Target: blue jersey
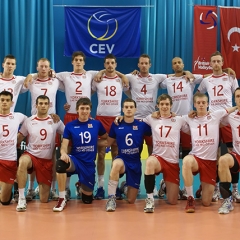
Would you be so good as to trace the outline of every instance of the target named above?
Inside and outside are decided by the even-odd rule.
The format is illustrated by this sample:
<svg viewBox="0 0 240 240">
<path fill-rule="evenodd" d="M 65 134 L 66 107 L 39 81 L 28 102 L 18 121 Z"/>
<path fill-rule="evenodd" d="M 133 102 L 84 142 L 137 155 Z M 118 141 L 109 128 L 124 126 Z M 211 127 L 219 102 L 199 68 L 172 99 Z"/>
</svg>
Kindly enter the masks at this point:
<svg viewBox="0 0 240 240">
<path fill-rule="evenodd" d="M 110 130 L 109 135 L 109 137 L 116 139 L 116 140 L 118 147 L 118 156 L 122 157 L 125 161 L 132 162 L 139 162 L 140 160 L 140 155 L 142 150 L 143 144 L 144 135 L 151 136 L 151 129 L 146 123 L 135 120 L 131 123 L 127 123 L 123 120 L 118 126 L 113 123 Z"/>
<path fill-rule="evenodd" d="M 106 132 L 101 122 L 97 120 L 90 119 L 86 122 L 81 122 L 77 119 L 73 121 L 66 124 L 63 136 L 63 138 L 67 139 L 72 141 L 72 147 L 70 155 L 74 156 L 78 159 L 85 162 L 92 162 L 96 160 L 97 146 L 98 136 L 103 136 Z"/>
</svg>

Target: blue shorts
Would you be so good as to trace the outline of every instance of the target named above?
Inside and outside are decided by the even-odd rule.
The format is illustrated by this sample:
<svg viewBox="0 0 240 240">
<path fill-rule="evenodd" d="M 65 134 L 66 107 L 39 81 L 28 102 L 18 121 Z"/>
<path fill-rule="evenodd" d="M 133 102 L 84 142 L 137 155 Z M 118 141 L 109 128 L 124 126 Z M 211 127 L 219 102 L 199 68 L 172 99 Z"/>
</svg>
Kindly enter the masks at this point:
<svg viewBox="0 0 240 240">
<path fill-rule="evenodd" d="M 139 158 L 139 162 L 130 162 L 123 159 L 125 158 L 118 156 L 116 156 L 115 159 L 118 159 L 116 158 L 123 160 L 125 168 L 125 172 L 122 176 L 125 174 L 126 174 L 126 182 L 127 186 L 130 186 L 134 188 L 139 189 L 140 185 L 141 178 L 142 172 L 142 164 L 140 159 Z"/>
<path fill-rule="evenodd" d="M 75 175 L 73 174 L 78 174 L 79 181 L 82 185 L 83 184 L 93 190 L 94 189 L 95 179 L 95 163 L 94 161 L 90 162 L 86 162 L 82 161 L 71 155 L 69 155 L 69 156 L 74 164 L 75 168 L 75 171 L 73 172 L 68 172 L 67 176 Z"/>
</svg>

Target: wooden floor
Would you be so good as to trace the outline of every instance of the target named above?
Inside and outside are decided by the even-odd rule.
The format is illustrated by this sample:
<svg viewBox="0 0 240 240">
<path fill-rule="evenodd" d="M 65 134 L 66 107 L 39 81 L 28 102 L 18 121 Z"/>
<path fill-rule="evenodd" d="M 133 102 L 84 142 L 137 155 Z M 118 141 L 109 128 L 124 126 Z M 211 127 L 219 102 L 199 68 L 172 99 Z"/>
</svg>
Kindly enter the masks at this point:
<svg viewBox="0 0 240 240">
<path fill-rule="evenodd" d="M 235 208 L 234 211 L 226 215 L 221 215 L 217 213 L 220 203 L 213 203 L 210 207 L 206 208 L 201 205 L 201 200 L 197 200 L 195 213 L 189 214 L 184 212 L 186 201 L 180 200 L 177 205 L 173 206 L 167 204 L 165 200 L 156 199 L 155 204 L 155 213 L 143 213 L 145 201 L 141 199 L 131 206 L 124 200 L 117 201 L 117 208 L 115 212 L 105 212 L 105 208 L 106 200 L 94 201 L 92 205 L 85 205 L 79 200 L 74 199 L 69 201 L 63 212 L 58 213 L 51 211 L 56 202 L 51 201 L 44 204 L 36 200 L 28 203 L 27 212 L 16 212 L 16 202 L 8 206 L 0 206 L 0 239 L 3 240 L 49 240 L 81 239 L 98 240 L 107 239 L 116 240 L 120 240 L 128 239 L 135 240 L 159 239 L 163 240 L 180 239 L 188 240 L 209 239 L 213 240 L 218 239 L 240 239 L 240 204 L 234 203 Z"/>
</svg>

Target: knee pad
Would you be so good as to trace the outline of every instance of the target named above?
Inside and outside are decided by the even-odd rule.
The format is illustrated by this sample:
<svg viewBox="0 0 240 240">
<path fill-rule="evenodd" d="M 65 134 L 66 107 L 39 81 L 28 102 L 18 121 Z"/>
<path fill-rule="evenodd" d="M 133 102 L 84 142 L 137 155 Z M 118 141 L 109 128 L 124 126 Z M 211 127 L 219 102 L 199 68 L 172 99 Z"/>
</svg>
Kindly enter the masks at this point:
<svg viewBox="0 0 240 240">
<path fill-rule="evenodd" d="M 12 191 L 11 194 L 10 199 L 6 202 L 4 202 L 0 201 L 2 205 L 9 205 L 11 202 L 13 195 Z"/>
<path fill-rule="evenodd" d="M 91 204 L 93 200 L 93 195 L 89 195 L 91 196 L 84 194 L 82 191 L 82 202 L 86 204 Z"/>
<path fill-rule="evenodd" d="M 68 163 L 64 162 L 66 161 L 61 160 L 57 160 L 56 165 L 56 172 L 59 173 L 66 173 L 66 171 L 70 166 L 70 162 Z"/>
</svg>

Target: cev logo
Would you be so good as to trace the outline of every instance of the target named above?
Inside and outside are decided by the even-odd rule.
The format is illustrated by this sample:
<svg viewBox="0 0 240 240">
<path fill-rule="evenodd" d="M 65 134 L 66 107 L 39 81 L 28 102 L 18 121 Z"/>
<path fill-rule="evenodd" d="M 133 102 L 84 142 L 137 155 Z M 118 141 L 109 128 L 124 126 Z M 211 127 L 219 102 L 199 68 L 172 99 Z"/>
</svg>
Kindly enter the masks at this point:
<svg viewBox="0 0 240 240">
<path fill-rule="evenodd" d="M 115 18 L 111 18 L 111 14 L 106 11 L 100 11 L 95 13 L 89 18 L 88 22 L 88 26 L 87 26 L 89 34 L 91 35 L 91 37 L 99 41 L 106 41 L 112 38 L 116 33 L 118 29 L 118 22 Z M 108 53 L 112 52 L 115 45 L 115 44 L 110 45 L 108 44 L 93 44 L 91 45 L 90 46 L 90 50 L 93 54 L 94 53 L 106 54 L 106 49 Z M 93 29 L 97 29 L 94 33 Z"/>
</svg>

